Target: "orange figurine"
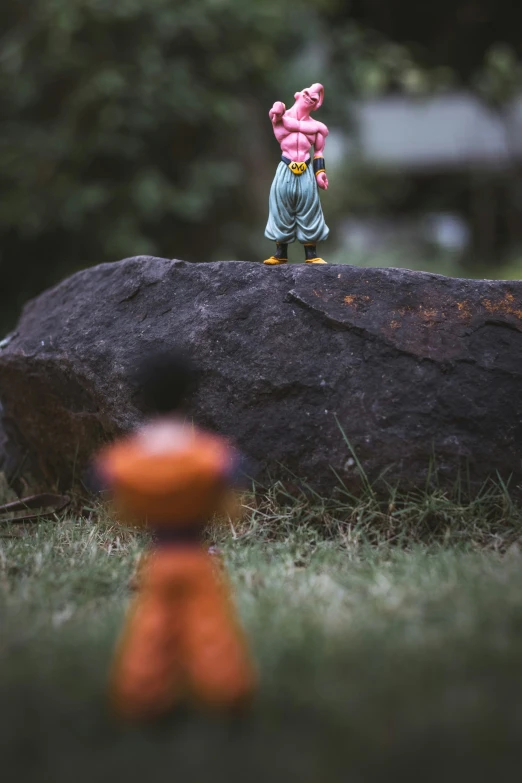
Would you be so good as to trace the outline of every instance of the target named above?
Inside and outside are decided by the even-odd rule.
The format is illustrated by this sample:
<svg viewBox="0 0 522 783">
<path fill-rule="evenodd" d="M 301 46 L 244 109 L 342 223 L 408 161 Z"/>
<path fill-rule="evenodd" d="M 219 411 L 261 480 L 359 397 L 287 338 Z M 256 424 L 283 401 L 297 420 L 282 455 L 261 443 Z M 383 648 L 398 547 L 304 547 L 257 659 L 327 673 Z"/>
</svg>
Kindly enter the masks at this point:
<svg viewBox="0 0 522 783">
<path fill-rule="evenodd" d="M 138 430 L 103 449 L 96 460 L 96 472 L 102 484 L 110 490 L 116 512 L 122 520 L 149 528 L 153 533 L 153 543 L 140 568 L 139 589 L 120 640 L 111 676 L 111 701 L 118 715 L 130 719 L 158 718 L 182 700 L 191 699 L 203 706 L 225 709 L 246 706 L 255 692 L 256 678 L 243 633 L 237 619 L 225 573 L 217 567 L 202 541 L 205 526 L 215 514 L 226 509 L 233 496 L 234 476 L 238 471 L 238 456 L 225 439 L 202 431 L 184 421 L 180 414 L 181 404 L 195 384 L 195 372 L 187 358 L 177 354 L 162 354 L 151 358 L 141 367 L 136 379 L 144 403 L 153 417 Z"/>
</svg>

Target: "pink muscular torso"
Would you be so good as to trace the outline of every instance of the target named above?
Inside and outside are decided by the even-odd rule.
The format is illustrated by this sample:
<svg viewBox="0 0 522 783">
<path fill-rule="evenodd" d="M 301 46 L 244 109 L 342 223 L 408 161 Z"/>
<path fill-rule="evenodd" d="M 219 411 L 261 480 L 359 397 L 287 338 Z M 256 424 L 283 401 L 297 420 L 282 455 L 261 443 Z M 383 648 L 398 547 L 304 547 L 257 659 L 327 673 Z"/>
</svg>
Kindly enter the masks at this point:
<svg viewBox="0 0 522 783">
<path fill-rule="evenodd" d="M 310 151 L 315 139 L 315 133 L 313 139 L 301 132 L 288 132 L 283 126 L 282 130 L 275 130 L 275 135 L 280 144 L 282 153 L 291 160 L 300 162 L 308 160 L 310 156 Z"/>
<path fill-rule="evenodd" d="M 324 147 L 324 134 L 320 132 L 326 127 L 322 123 L 310 118 L 302 121 L 298 121 L 291 117 L 286 113 L 283 117 L 281 122 L 274 125 L 274 134 L 280 145 L 282 153 L 293 161 L 306 161 L 310 156 L 310 149 L 314 145 L 316 154 L 320 154 Z M 319 144 L 317 137 L 320 136 Z M 299 130 L 296 128 L 299 124 Z"/>
<path fill-rule="evenodd" d="M 328 129 L 324 124 L 308 116 L 298 119 L 294 107 L 285 112 L 281 111 L 283 104 L 275 103 L 272 112 L 272 118 L 274 134 L 280 145 L 282 153 L 293 161 L 306 161 L 310 156 L 310 150 L 313 145 L 316 155 L 322 154 Z"/>
<path fill-rule="evenodd" d="M 328 129 L 326 125 L 310 117 L 311 108 L 303 107 L 303 101 L 297 101 L 287 112 L 283 102 L 276 102 L 269 113 L 275 136 L 280 145 L 282 153 L 292 161 L 305 162 L 309 160 L 311 147 L 314 147 L 315 156 L 323 156 L 326 136 L 328 135 Z M 324 171 L 317 174 L 317 185 L 326 190 L 328 186 L 328 180 Z"/>
</svg>

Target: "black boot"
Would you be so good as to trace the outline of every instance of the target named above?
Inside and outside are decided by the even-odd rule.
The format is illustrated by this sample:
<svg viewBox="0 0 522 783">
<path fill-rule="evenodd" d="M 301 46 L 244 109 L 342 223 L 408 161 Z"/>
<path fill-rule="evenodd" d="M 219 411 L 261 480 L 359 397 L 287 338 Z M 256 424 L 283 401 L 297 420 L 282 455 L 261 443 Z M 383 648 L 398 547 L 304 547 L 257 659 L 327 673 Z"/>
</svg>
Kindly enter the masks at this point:
<svg viewBox="0 0 522 783">
<path fill-rule="evenodd" d="M 305 263 L 326 264 L 326 262 L 321 258 L 317 256 L 316 243 L 304 243 L 305 255 Z"/>
<path fill-rule="evenodd" d="M 264 261 L 264 264 L 271 265 L 279 265 L 284 264 L 288 262 L 288 244 L 284 243 L 276 242 L 276 251 L 274 255 Z"/>
</svg>

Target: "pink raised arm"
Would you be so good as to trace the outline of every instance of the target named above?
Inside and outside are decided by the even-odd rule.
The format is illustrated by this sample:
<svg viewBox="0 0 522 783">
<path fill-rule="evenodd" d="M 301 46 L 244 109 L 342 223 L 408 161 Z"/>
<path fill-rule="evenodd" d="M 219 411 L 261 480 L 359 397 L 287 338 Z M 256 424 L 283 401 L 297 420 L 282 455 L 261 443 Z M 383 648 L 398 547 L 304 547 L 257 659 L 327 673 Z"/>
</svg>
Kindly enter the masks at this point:
<svg viewBox="0 0 522 783">
<path fill-rule="evenodd" d="M 285 114 L 282 119 L 283 124 L 286 130 L 293 132 L 300 132 L 302 124 L 300 120 Z"/>
<path fill-rule="evenodd" d="M 273 125 L 280 123 L 284 114 L 286 107 L 284 103 L 278 101 L 274 103 L 272 108 L 269 112 L 269 116 L 271 121 Z"/>
</svg>

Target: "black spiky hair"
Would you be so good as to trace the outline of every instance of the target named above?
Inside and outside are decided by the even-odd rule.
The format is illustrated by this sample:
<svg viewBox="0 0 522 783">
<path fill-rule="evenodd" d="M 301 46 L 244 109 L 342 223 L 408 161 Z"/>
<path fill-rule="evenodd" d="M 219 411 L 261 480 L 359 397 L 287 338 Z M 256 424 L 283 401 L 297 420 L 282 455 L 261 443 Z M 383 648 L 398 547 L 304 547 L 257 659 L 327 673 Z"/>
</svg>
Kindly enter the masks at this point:
<svg viewBox="0 0 522 783">
<path fill-rule="evenodd" d="M 134 384 L 141 407 L 149 414 L 167 414 L 174 413 L 182 408 L 188 397 L 196 390 L 198 382 L 198 370 L 192 358 L 187 352 L 180 349 L 164 349 L 150 353 L 140 361 L 134 375 Z"/>
</svg>

